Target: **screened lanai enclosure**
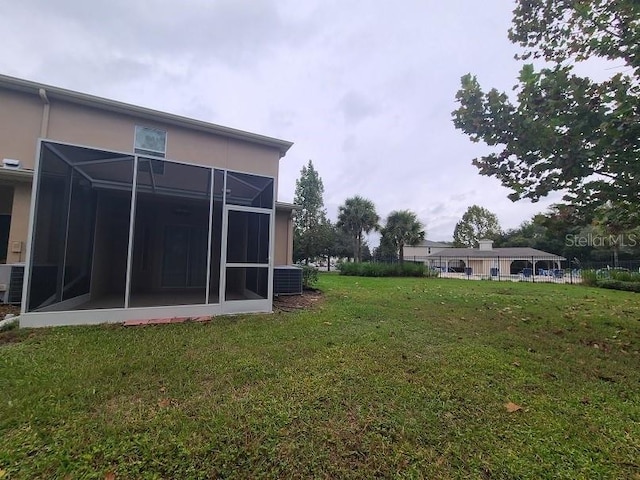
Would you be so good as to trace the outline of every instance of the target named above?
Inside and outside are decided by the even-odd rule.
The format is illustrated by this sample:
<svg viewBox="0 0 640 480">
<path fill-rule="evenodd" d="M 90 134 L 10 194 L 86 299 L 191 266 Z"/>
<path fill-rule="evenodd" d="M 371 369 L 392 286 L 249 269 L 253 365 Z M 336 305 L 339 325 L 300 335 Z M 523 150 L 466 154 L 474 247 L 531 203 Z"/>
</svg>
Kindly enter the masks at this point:
<svg viewBox="0 0 640 480">
<path fill-rule="evenodd" d="M 273 241 L 274 179 L 267 177 L 137 155 L 117 153 L 46 141 L 42 141 L 35 177 L 30 249 L 26 270 L 27 278 L 23 301 L 24 317 L 38 324 L 38 315 L 46 312 L 49 324 L 55 323 L 55 312 L 65 315 L 65 323 L 85 323 L 168 316 L 212 315 L 219 313 L 270 311 L 272 292 L 271 246 Z"/>
</svg>

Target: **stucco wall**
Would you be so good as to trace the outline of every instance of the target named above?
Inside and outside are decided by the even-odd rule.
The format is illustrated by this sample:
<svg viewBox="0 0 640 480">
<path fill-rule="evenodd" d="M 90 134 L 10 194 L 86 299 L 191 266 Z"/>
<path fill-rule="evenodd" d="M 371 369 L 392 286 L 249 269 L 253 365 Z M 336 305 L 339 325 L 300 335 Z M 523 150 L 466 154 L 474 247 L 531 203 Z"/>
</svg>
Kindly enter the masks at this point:
<svg viewBox="0 0 640 480">
<path fill-rule="evenodd" d="M 20 160 L 23 168 L 34 169 L 38 139 L 45 133 L 45 139 L 121 152 L 133 152 L 135 125 L 157 128 L 167 132 L 167 145 L 166 158 L 179 161 L 275 177 L 274 192 L 278 191 L 278 176 L 280 156 L 279 148 L 255 144 L 250 142 L 158 121 L 154 122 L 132 114 L 119 113 L 51 98 L 48 116 L 44 115 L 46 106 L 38 95 L 0 89 L 0 159 L 9 158 Z M 12 209 L 12 217 L 7 262 L 24 261 L 27 236 L 30 204 L 31 182 L 16 183 Z M 276 219 L 276 257 L 279 263 L 290 263 L 289 245 L 280 245 L 280 241 L 290 241 L 289 234 L 285 232 L 285 221 Z M 12 252 L 12 242 L 16 248 L 19 252 Z"/>
<path fill-rule="evenodd" d="M 223 168 L 277 177 L 280 155 L 277 149 L 252 144 L 238 140 L 217 135 L 158 122 L 154 122 L 131 115 L 125 115 L 60 101 L 52 101 L 51 106 L 47 138 L 63 142 L 123 152 L 133 152 L 135 129 L 136 125 L 156 128 L 167 132 L 166 158 L 179 161 Z"/>
<path fill-rule="evenodd" d="M 275 217 L 274 252 L 275 257 L 274 261 L 274 265 L 288 265 L 292 264 L 293 250 L 293 238 L 291 210 L 277 209 Z"/>
<path fill-rule="evenodd" d="M 14 187 L 14 195 L 12 207 L 12 215 L 8 246 L 7 263 L 21 262 L 25 261 L 26 247 L 26 243 L 28 232 L 31 195 L 31 183 L 17 183 Z"/>
<path fill-rule="evenodd" d="M 0 89 L 0 160 L 7 158 L 21 160 L 23 168 L 33 169 L 36 154 L 37 140 L 40 134 L 43 109 L 43 104 L 38 96 L 25 94 L 18 92 L 11 92 Z"/>
</svg>

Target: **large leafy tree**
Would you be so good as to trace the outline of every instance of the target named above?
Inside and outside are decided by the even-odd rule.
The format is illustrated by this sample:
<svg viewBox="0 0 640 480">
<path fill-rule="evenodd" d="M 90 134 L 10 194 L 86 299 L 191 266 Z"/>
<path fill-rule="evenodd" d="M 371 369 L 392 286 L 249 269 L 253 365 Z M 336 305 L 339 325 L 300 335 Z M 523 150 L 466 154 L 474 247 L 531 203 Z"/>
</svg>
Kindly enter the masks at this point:
<svg viewBox="0 0 640 480">
<path fill-rule="evenodd" d="M 637 232 L 640 231 L 640 219 L 638 213 L 640 213 L 640 209 L 627 213 L 618 205 L 614 205 L 610 201 L 594 210 L 593 226 L 597 235 L 604 239 L 600 247 L 605 247 L 604 250 L 610 250 L 613 256 L 612 260 L 615 267 L 618 266 L 619 257 L 621 252 L 624 252 L 625 247 L 636 246 Z M 631 240 L 632 246 L 626 243 Z"/>
<path fill-rule="evenodd" d="M 461 220 L 456 224 L 453 235 L 455 247 L 468 247 L 470 248 L 477 247 L 479 240 L 486 239 L 496 240 L 501 235 L 501 230 L 497 216 L 486 208 L 476 205 L 471 205 L 463 215 Z"/>
<path fill-rule="evenodd" d="M 514 101 L 506 94 L 493 89 L 485 93 L 476 78 L 470 74 L 464 76 L 456 98 L 460 106 L 453 113 L 454 125 L 475 140 L 496 147 L 496 151 L 473 161 L 483 175 L 494 176 L 512 190 L 511 199 L 528 198 L 535 201 L 555 190 L 566 191 L 566 200 L 578 206 L 609 205 L 625 212 L 640 209 L 640 93 L 640 1 L 632 0 L 518 0 L 509 37 L 524 49 L 519 59 L 541 59 L 547 62 L 538 72 L 531 63 L 523 66 L 519 77 Z M 612 60 L 611 77 L 601 82 L 575 75 L 574 63 L 594 58 Z"/>
<path fill-rule="evenodd" d="M 508 230 L 500 235 L 494 244 L 498 247 L 522 247 L 526 246 L 563 256 L 570 260 L 577 258 L 584 260 L 588 259 L 591 248 L 578 245 L 570 240 L 578 235 L 589 222 L 578 215 L 574 206 L 561 204 L 551 205 L 547 212 L 534 215 L 531 220 L 523 222 L 518 228 Z"/>
<path fill-rule="evenodd" d="M 294 225 L 294 256 L 297 261 L 302 260 L 306 263 L 324 253 L 326 249 L 328 231 L 326 214 L 323 198 L 324 189 L 323 182 L 310 159 L 308 164 L 301 169 L 300 177 L 296 182 L 294 203 L 299 206 L 295 214 Z"/>
<path fill-rule="evenodd" d="M 408 210 L 392 211 L 387 217 L 385 226 L 381 231 L 382 237 L 386 243 L 393 246 L 398 259 L 402 264 L 403 260 L 403 250 L 405 245 L 415 246 L 425 238 L 425 233 L 423 224 L 419 221 L 415 213 Z"/>
<path fill-rule="evenodd" d="M 362 260 L 362 253 L 363 235 L 378 229 L 379 216 L 376 212 L 373 202 L 360 196 L 356 196 L 347 199 L 343 205 L 339 207 L 338 226 L 351 236 L 353 243 L 354 258 L 357 263 Z"/>
</svg>

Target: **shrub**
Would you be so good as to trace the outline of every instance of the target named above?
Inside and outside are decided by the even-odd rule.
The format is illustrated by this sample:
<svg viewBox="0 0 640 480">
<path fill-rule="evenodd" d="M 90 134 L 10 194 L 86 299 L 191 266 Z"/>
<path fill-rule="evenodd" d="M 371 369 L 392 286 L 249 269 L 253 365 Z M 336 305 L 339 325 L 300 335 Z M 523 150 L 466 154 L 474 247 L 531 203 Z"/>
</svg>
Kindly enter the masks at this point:
<svg viewBox="0 0 640 480">
<path fill-rule="evenodd" d="M 581 273 L 583 285 L 592 286 L 602 286 L 599 284 L 608 281 L 616 281 L 626 283 L 640 283 L 640 273 L 613 269 L 601 269 L 599 270 L 583 270 Z M 612 287 L 603 287 L 606 288 L 614 288 Z M 609 285 L 614 284 L 609 282 Z"/>
<path fill-rule="evenodd" d="M 581 273 L 582 282 L 584 285 L 591 286 L 596 286 L 597 280 L 598 280 L 598 276 L 595 270 L 582 270 Z"/>
<path fill-rule="evenodd" d="M 636 281 L 627 281 L 612 279 L 601 279 L 596 282 L 596 286 L 603 288 L 633 292 L 640 293 L 640 282 Z"/>
<path fill-rule="evenodd" d="M 307 265 L 302 265 L 302 281 L 304 289 L 313 289 L 318 280 L 318 270 L 314 267 Z"/>
<path fill-rule="evenodd" d="M 340 274 L 342 275 L 372 277 L 422 277 L 426 276 L 430 277 L 439 275 L 437 273 L 427 268 L 423 263 L 414 263 L 410 262 L 400 263 L 377 263 L 363 262 L 361 263 L 342 263 L 340 266 Z"/>
<path fill-rule="evenodd" d="M 640 283 L 640 273 L 636 272 L 625 271 L 619 270 L 610 270 L 609 273 L 609 278 L 615 280 L 626 282 L 631 282 Z"/>
</svg>

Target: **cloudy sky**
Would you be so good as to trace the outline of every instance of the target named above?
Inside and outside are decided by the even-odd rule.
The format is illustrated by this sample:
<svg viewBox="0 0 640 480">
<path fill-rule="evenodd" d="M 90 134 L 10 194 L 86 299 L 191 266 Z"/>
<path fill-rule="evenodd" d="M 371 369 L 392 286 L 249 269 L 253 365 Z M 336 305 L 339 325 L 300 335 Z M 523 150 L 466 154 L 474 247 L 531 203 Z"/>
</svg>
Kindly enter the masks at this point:
<svg viewBox="0 0 640 480">
<path fill-rule="evenodd" d="M 480 204 L 497 214 L 504 229 L 514 227 L 559 199 L 559 195 L 538 203 L 511 202 L 497 180 L 480 176 L 470 161 L 488 150 L 452 127 L 451 114 L 462 74 L 474 72 L 483 86 L 510 91 L 520 66 L 512 57 L 519 50 L 506 39 L 514 4 L 507 0 L 476 1 L 468 0 L 405 0 L 401 2 L 345 0 L 22 0 L 0 2 L 0 73 L 24 78 L 296 142 L 281 163 L 279 200 L 292 201 L 300 169 L 311 159 L 323 179 L 328 217 L 336 219 L 338 206 L 356 193 L 373 200 L 381 217 L 396 209 L 412 209 L 427 227 L 427 237 L 436 240 L 450 240 L 456 223 L 469 205 Z"/>
</svg>

